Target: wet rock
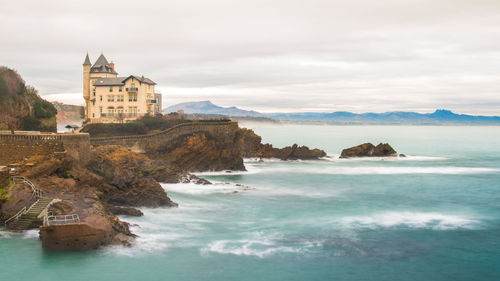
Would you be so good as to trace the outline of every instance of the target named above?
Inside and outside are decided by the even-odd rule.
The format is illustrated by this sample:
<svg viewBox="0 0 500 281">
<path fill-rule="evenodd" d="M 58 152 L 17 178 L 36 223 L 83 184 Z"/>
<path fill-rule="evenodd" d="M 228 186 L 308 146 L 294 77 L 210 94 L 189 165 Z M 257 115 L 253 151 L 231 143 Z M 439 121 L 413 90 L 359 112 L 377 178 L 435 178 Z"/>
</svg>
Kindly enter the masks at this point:
<svg viewBox="0 0 500 281">
<path fill-rule="evenodd" d="M 108 205 L 107 210 L 114 215 L 123 215 L 130 216 L 139 217 L 144 215 L 143 212 L 137 209 L 130 207 L 123 207 L 113 206 L 109 206 Z"/>
<path fill-rule="evenodd" d="M 364 157 L 395 157 L 399 154 L 387 143 L 381 143 L 376 146 L 370 143 L 365 143 L 360 145 L 345 149 L 342 152 L 340 158 Z"/>
<path fill-rule="evenodd" d="M 243 128 L 240 128 L 238 134 L 238 141 L 242 157 L 249 158 L 277 158 L 283 160 L 312 160 L 321 158 L 326 156 L 326 152 L 319 149 L 311 149 L 306 146 L 299 146 L 296 144 L 282 148 L 276 148 L 269 144 L 262 144 L 261 141 L 263 139 L 252 130 Z"/>
</svg>

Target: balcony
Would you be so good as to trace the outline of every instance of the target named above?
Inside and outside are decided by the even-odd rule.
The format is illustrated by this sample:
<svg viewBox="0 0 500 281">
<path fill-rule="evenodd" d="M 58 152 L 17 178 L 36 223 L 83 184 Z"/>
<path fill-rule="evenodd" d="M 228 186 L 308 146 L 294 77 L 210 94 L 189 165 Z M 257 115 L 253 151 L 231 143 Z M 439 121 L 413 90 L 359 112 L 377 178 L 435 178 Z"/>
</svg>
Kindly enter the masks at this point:
<svg viewBox="0 0 500 281">
<path fill-rule="evenodd" d="M 126 91 L 129 92 L 137 92 L 138 90 L 138 88 L 134 87 L 130 87 L 132 88 L 126 88 Z"/>
<path fill-rule="evenodd" d="M 136 113 L 101 113 L 101 117 L 108 118 L 128 118 L 139 117 L 144 116 L 144 114 Z"/>
</svg>

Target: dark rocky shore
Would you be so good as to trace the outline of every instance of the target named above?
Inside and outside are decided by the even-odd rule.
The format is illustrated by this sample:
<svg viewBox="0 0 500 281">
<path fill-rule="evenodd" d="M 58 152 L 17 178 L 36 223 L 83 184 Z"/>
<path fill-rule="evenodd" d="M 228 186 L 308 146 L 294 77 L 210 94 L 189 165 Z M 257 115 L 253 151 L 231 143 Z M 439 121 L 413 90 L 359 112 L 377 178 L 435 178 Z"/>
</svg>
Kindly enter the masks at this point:
<svg viewBox="0 0 500 281">
<path fill-rule="evenodd" d="M 340 159 L 341 158 L 366 157 L 398 157 L 396 156 L 404 157 L 404 154 L 399 154 L 387 143 L 380 143 L 376 146 L 370 143 L 365 143 L 360 145 L 345 149 L 341 153 Z"/>
</svg>

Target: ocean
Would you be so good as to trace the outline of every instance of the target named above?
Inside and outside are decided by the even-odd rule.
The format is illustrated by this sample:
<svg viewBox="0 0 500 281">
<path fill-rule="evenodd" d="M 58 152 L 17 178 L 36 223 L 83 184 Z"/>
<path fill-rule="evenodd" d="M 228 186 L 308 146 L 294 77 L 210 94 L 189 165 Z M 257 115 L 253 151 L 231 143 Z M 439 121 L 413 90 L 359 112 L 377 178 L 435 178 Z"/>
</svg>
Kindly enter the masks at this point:
<svg viewBox="0 0 500 281">
<path fill-rule="evenodd" d="M 324 149 L 330 157 L 317 161 L 290 161 L 246 159 L 247 172 L 216 172 L 198 174 L 215 183 L 207 186 L 188 184 L 162 184 L 170 197 L 179 204 L 178 208 L 141 209 L 145 215 L 138 218 L 120 217 L 132 224 L 131 230 L 139 236 L 133 247 L 106 247 L 95 251 L 64 253 L 42 251 L 36 230 L 16 234 L 0 231 L 0 280 L 292 280 L 500 280 L 500 127 L 420 126 L 355 126 L 242 124 L 255 130 L 267 142 L 279 147 L 296 143 Z M 338 159 L 341 149 L 366 142 L 387 142 L 408 158 Z"/>
</svg>

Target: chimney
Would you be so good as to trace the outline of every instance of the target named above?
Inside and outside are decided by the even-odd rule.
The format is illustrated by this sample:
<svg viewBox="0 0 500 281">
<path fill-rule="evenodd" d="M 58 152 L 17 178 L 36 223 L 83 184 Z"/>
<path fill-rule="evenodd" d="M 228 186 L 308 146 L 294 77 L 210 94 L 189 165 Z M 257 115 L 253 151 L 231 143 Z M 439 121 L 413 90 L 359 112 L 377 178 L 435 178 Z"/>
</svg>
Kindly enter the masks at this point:
<svg viewBox="0 0 500 281">
<path fill-rule="evenodd" d="M 109 64 L 112 69 L 114 70 L 115 69 L 115 65 L 113 61 L 112 60 L 110 64 Z"/>
</svg>

